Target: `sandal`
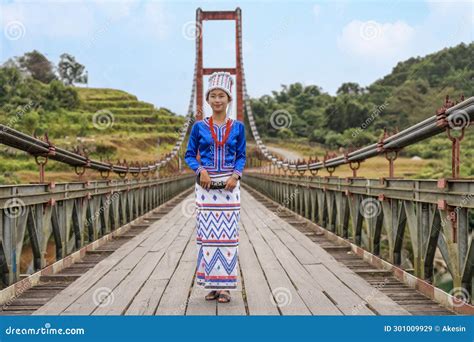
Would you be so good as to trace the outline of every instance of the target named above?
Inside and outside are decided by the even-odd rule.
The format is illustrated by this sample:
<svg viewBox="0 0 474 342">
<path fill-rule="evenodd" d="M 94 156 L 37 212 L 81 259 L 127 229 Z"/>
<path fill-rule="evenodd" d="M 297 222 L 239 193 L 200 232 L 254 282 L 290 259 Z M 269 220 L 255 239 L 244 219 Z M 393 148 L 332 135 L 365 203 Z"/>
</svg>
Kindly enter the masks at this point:
<svg viewBox="0 0 474 342">
<path fill-rule="evenodd" d="M 225 303 L 230 302 L 231 299 L 230 292 L 226 290 L 222 291 L 221 291 L 219 296 L 218 298 L 218 302 L 221 303 Z"/>
<path fill-rule="evenodd" d="M 206 301 L 207 300 L 213 300 L 218 298 L 219 296 L 218 291 L 214 290 L 210 292 L 205 296 Z"/>
</svg>

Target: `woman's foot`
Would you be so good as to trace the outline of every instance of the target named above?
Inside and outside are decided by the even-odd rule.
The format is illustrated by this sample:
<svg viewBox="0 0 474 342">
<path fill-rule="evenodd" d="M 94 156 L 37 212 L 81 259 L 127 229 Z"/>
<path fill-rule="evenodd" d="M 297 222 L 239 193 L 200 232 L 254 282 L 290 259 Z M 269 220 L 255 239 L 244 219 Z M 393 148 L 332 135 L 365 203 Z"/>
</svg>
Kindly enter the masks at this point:
<svg viewBox="0 0 474 342">
<path fill-rule="evenodd" d="M 230 302 L 231 298 L 230 293 L 228 290 L 221 290 L 218 299 L 219 304 L 220 303 L 225 303 Z"/>
<path fill-rule="evenodd" d="M 218 298 L 219 296 L 219 292 L 215 290 L 211 291 L 205 296 L 206 301 L 207 300 L 213 300 Z"/>
</svg>

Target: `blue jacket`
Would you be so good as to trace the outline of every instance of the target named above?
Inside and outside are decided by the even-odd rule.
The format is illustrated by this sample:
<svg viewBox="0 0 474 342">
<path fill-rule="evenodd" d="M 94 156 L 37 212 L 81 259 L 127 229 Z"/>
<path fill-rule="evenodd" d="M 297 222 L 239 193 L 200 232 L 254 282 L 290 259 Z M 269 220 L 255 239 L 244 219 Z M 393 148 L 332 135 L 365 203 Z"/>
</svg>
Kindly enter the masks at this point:
<svg viewBox="0 0 474 342">
<path fill-rule="evenodd" d="M 198 175 L 203 168 L 211 174 L 230 172 L 237 173 L 241 178 L 246 160 L 246 147 L 245 128 L 243 123 L 239 121 L 231 119 L 230 135 L 224 146 L 218 147 L 214 141 L 210 132 L 209 119 L 207 116 L 205 119 L 195 122 L 192 127 L 188 144 L 184 159 L 189 167 Z M 214 131 L 217 135 L 219 141 L 222 141 L 225 131 L 225 123 L 219 126 L 214 123 Z M 198 149 L 199 151 L 201 165 L 196 158 Z"/>
</svg>

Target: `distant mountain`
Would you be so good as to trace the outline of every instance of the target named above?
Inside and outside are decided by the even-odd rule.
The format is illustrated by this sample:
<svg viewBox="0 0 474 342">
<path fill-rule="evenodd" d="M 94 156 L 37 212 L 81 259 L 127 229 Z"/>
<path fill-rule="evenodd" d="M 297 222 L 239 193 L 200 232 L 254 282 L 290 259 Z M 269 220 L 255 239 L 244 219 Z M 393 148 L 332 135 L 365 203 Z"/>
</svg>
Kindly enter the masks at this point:
<svg viewBox="0 0 474 342">
<path fill-rule="evenodd" d="M 369 101 L 379 104 L 385 101 L 389 103 L 386 114 L 398 118 L 395 122 L 401 127 L 415 123 L 435 113 L 435 109 L 441 106 L 446 95 L 450 95 L 454 99 L 458 99 L 462 93 L 467 97 L 474 96 L 474 42 L 468 45 L 462 44 L 451 48 L 447 48 L 432 54 L 422 57 L 411 58 L 397 64 L 390 74 L 375 82 L 368 87 Z"/>
<path fill-rule="evenodd" d="M 281 138 L 304 137 L 333 148 L 340 146 L 360 146 L 377 138 L 385 127 L 391 130 L 404 128 L 435 114 L 437 108 L 441 107 L 447 94 L 456 101 L 463 93 L 465 97 L 474 96 L 474 43 L 463 44 L 421 57 L 414 57 L 397 64 L 389 74 L 365 88 L 353 82 L 343 83 L 335 96 L 329 95 L 316 85 L 304 86 L 300 83 L 282 86 L 282 90 L 252 100 L 252 106 L 260 134 L 264 137 L 276 137 Z M 280 119 L 285 112 L 287 117 L 280 121 L 283 127 L 274 122 L 277 117 L 275 113 L 279 113 Z"/>
</svg>

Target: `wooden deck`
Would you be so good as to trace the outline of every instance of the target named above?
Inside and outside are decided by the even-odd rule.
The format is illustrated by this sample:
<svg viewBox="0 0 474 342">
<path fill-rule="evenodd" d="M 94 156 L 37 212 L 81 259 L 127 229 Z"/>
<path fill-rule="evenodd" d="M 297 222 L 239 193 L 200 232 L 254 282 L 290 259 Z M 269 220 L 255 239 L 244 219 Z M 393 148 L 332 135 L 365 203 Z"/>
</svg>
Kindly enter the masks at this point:
<svg viewBox="0 0 474 342">
<path fill-rule="evenodd" d="M 411 315 L 407 310 L 332 256 L 317 243 L 261 204 L 247 190 L 241 188 L 242 207 L 241 211 L 239 257 L 240 277 L 238 291 L 232 291 L 232 300 L 229 304 L 203 300 L 206 292 L 195 285 L 195 272 L 197 253 L 195 241 L 195 216 L 189 217 L 183 215 L 183 206 L 193 201 L 194 192 L 161 219 L 139 234 L 122 245 L 109 256 L 101 261 L 32 314 L 37 315 Z"/>
</svg>

